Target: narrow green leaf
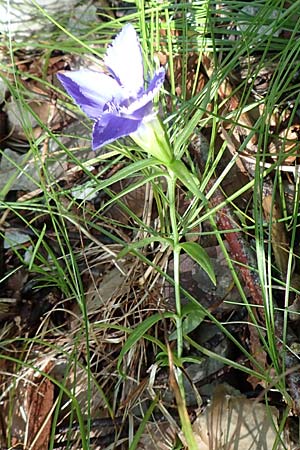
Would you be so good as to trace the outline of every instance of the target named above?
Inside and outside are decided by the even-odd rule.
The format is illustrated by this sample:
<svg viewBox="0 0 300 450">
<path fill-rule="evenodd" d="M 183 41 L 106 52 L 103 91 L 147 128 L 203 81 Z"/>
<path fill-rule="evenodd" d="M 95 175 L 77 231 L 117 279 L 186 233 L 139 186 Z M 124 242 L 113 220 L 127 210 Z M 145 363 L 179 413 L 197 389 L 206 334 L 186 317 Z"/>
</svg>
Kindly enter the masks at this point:
<svg viewBox="0 0 300 450">
<path fill-rule="evenodd" d="M 129 244 L 120 251 L 117 256 L 117 259 L 121 259 L 129 253 L 140 248 L 142 248 L 155 242 L 159 242 L 167 247 L 172 246 L 172 242 L 171 239 L 169 239 L 159 236 L 152 236 L 154 237 L 145 238 L 139 241 L 134 242 Z"/>
<path fill-rule="evenodd" d="M 47 226 L 48 225 L 44 224 L 39 236 L 38 235 L 38 240 L 33 249 L 28 268 L 29 272 L 31 271 L 37 254 L 41 244 L 42 244 L 46 232 Z"/>
<path fill-rule="evenodd" d="M 131 163 L 118 171 L 116 174 L 107 179 L 98 182 L 98 189 L 100 190 L 110 186 L 115 183 L 119 182 L 121 180 L 132 177 L 132 175 L 138 172 L 142 171 L 151 167 L 157 167 L 159 163 L 156 159 L 152 158 L 147 158 Z M 164 175 L 164 172 L 157 169 L 157 176 Z"/>
<path fill-rule="evenodd" d="M 134 329 L 125 343 L 122 349 L 118 358 L 117 369 L 121 373 L 120 368 L 124 355 L 139 341 L 154 324 L 165 318 L 171 318 L 175 317 L 175 313 L 171 312 L 167 312 L 163 313 L 158 313 L 151 316 L 146 319 L 139 325 Z"/>
<path fill-rule="evenodd" d="M 194 310 L 195 311 L 189 314 L 183 319 L 182 326 L 182 331 L 183 335 L 187 335 L 198 327 L 202 322 L 205 316 L 205 315 L 202 311 Z M 177 336 L 177 330 L 174 330 L 169 337 L 169 341 L 176 340 Z"/>
<path fill-rule="evenodd" d="M 145 430 L 145 428 L 158 402 L 158 398 L 155 398 L 151 403 L 142 420 L 136 432 L 135 432 L 133 440 L 130 446 L 129 450 L 136 450 L 136 449 L 143 434 Z"/>
<path fill-rule="evenodd" d="M 196 261 L 199 265 L 208 275 L 213 283 L 216 285 L 216 280 L 212 264 L 211 263 L 210 259 L 206 252 L 198 243 L 194 242 L 185 242 L 179 244 L 180 248 L 186 252 L 192 259 Z"/>
</svg>

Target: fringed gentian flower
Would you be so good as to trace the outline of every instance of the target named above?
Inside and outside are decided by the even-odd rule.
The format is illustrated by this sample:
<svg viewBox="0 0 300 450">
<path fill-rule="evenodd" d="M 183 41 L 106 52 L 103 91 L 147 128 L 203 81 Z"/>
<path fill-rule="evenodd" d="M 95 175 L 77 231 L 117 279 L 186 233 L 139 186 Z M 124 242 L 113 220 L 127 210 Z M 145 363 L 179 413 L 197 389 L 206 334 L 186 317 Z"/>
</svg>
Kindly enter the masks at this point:
<svg viewBox="0 0 300 450">
<path fill-rule="evenodd" d="M 164 67 L 157 70 L 145 89 L 144 84 L 144 73 L 141 47 L 136 32 L 131 24 L 127 23 L 108 48 L 104 61 L 108 73 L 86 70 L 72 71 L 58 74 L 58 78 L 68 93 L 80 107 L 94 122 L 92 137 L 92 146 L 94 150 L 112 142 L 119 138 L 130 135 L 143 150 L 167 164 L 173 160 L 173 155 L 163 128 L 153 108 L 153 99 L 162 86 L 165 76 Z"/>
</svg>

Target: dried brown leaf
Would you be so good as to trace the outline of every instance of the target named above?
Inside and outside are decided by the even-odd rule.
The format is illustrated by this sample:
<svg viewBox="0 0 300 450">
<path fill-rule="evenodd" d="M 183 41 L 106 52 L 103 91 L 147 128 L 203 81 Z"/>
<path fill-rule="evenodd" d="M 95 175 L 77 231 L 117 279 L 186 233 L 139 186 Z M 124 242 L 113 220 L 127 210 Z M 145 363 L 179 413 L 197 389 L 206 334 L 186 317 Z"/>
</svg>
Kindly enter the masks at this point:
<svg viewBox="0 0 300 450">
<path fill-rule="evenodd" d="M 234 395 L 228 390 L 227 386 L 222 385 L 217 388 L 210 404 L 203 413 L 199 415 L 193 425 L 193 429 L 195 433 L 199 450 L 253 450 L 272 449 L 277 438 L 277 434 L 275 429 L 278 414 L 275 408 L 258 403 L 241 395 Z M 284 447 L 278 444 L 276 450 L 282 450 Z"/>
<path fill-rule="evenodd" d="M 35 385 L 28 385 L 28 392 L 28 434 L 30 442 L 30 450 L 48 450 L 51 426 L 51 410 L 53 405 L 54 393 L 54 384 L 47 378 L 39 374 L 35 381 Z M 50 365 L 47 366 L 46 371 L 50 369 Z"/>
<path fill-rule="evenodd" d="M 24 378 L 18 384 L 15 395 L 15 400 L 12 421 L 12 442 L 14 446 L 23 441 L 26 448 L 32 450 L 48 450 L 49 441 L 51 426 L 51 411 L 53 406 L 54 394 L 54 384 L 46 377 L 32 369 L 30 369 Z M 53 364 L 47 361 L 41 368 L 42 372 L 50 373 Z"/>
<path fill-rule="evenodd" d="M 146 186 L 144 185 L 126 194 L 121 198 L 121 202 L 133 212 L 137 217 L 141 217 L 143 213 L 145 205 L 146 193 Z M 126 211 L 116 204 L 114 204 L 110 207 L 107 215 L 112 219 L 127 225 L 129 220 L 129 216 Z M 123 190 L 128 187 L 132 180 L 123 180 L 117 183 L 112 186 L 112 190 L 118 195 Z"/>
</svg>

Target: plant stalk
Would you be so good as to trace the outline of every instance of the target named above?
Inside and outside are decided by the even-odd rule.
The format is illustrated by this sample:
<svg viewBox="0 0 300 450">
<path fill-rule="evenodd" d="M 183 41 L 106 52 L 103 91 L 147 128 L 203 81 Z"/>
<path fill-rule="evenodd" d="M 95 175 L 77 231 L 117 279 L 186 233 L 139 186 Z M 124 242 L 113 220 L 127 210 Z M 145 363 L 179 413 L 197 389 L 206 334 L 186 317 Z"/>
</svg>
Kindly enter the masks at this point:
<svg viewBox="0 0 300 450">
<path fill-rule="evenodd" d="M 183 351 L 183 340 L 182 317 L 180 282 L 180 254 L 179 237 L 176 213 L 176 191 L 177 175 L 169 167 L 169 177 L 167 177 L 168 190 L 169 210 L 172 231 L 173 245 L 174 275 L 174 287 L 176 311 L 177 350 L 177 358 L 180 359 Z M 176 370 L 177 380 L 177 384 L 174 378 L 174 390 L 183 433 L 187 443 L 189 450 L 198 450 L 188 413 L 186 407 L 185 394 L 182 371 L 180 370 Z M 170 373 L 173 373 L 175 379 L 174 368 L 172 361 L 170 359 Z"/>
</svg>

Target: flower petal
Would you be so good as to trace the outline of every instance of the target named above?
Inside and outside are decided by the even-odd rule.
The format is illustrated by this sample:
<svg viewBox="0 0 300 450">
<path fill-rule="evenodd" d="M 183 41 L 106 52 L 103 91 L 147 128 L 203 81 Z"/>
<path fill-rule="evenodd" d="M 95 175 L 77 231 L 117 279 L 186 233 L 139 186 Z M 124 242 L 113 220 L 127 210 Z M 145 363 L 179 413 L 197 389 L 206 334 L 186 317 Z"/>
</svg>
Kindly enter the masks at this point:
<svg viewBox="0 0 300 450">
<path fill-rule="evenodd" d="M 144 77 L 142 53 L 140 44 L 134 28 L 131 24 L 127 24 L 116 37 L 113 42 L 108 48 L 104 58 L 104 62 L 120 85 L 122 85 L 127 92 L 127 97 L 138 95 L 143 88 L 144 82 Z"/>
<path fill-rule="evenodd" d="M 152 113 L 152 101 L 154 97 L 159 91 L 164 82 L 165 76 L 165 70 L 162 66 L 158 71 L 156 71 L 153 78 L 150 82 L 148 87 L 146 91 L 138 98 L 135 101 L 131 102 L 129 106 L 121 108 L 121 113 L 125 115 L 129 115 L 139 118 L 143 113 L 143 116 L 147 115 Z"/>
<path fill-rule="evenodd" d="M 139 108 L 129 113 L 125 108 L 121 108 L 120 112 L 123 117 L 129 117 L 136 120 L 141 120 L 145 119 L 149 120 L 150 118 L 155 116 L 156 114 L 153 109 L 153 103 L 151 99 L 150 101 L 145 104 L 146 105 L 142 104 L 140 108 L 136 101 L 135 103 L 135 107 Z"/>
<path fill-rule="evenodd" d="M 148 87 L 146 91 L 147 94 L 152 92 L 153 96 L 152 98 L 158 93 L 162 86 L 164 82 L 165 78 L 166 72 L 164 67 L 160 67 L 155 73 L 153 78 L 150 82 Z"/>
<path fill-rule="evenodd" d="M 117 139 L 128 135 L 136 131 L 141 124 L 141 120 L 136 120 L 113 115 L 109 113 L 104 115 L 96 121 L 93 128 L 92 145 L 93 150 L 97 150 L 96 149 L 112 142 Z"/>
<path fill-rule="evenodd" d="M 78 71 L 66 72 L 64 74 L 60 73 L 57 76 L 67 92 L 90 118 L 95 119 L 101 116 L 104 106 L 109 102 L 118 104 L 123 98 L 123 93 L 122 89 L 114 79 L 104 73 L 87 70 L 82 70 Z"/>
</svg>

